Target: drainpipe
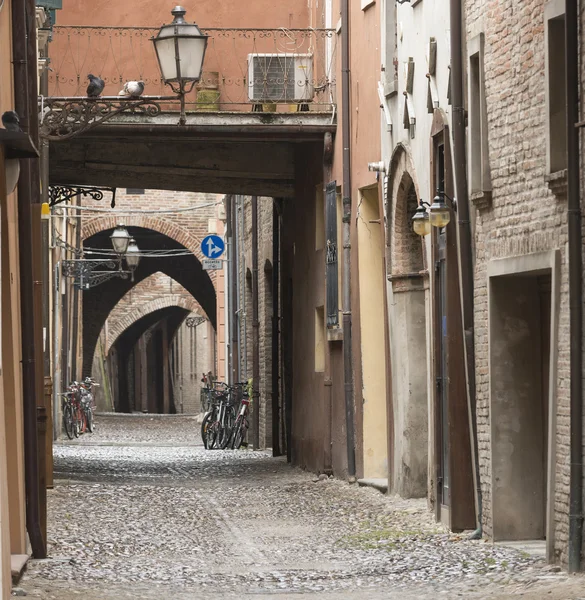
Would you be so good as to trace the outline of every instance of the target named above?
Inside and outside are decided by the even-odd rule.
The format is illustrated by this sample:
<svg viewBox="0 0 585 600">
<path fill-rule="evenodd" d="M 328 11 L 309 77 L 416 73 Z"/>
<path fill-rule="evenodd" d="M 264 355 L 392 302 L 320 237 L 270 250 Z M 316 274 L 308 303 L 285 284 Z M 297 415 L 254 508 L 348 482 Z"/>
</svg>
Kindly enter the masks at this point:
<svg viewBox="0 0 585 600">
<path fill-rule="evenodd" d="M 258 277 L 258 197 L 253 195 L 252 200 L 252 282 L 253 288 L 252 292 L 253 326 L 253 403 L 254 429 L 254 449 L 257 450 L 260 446 L 260 403 L 259 399 L 260 359 L 259 318 Z"/>
<path fill-rule="evenodd" d="M 470 443 L 472 455 L 476 510 L 477 530 L 471 534 L 471 539 L 479 539 L 482 535 L 482 496 L 480 480 L 477 429 L 477 418 L 474 341 L 474 291 L 472 253 L 472 243 L 469 201 L 466 174 L 466 151 L 465 112 L 463 98 L 463 67 L 462 62 L 463 46 L 462 8 L 461 0 L 450 0 L 450 21 L 452 118 L 454 180 L 457 203 L 459 266 L 461 305 L 465 352 L 465 367 L 470 433 Z"/>
<path fill-rule="evenodd" d="M 26 523 L 34 558 L 46 558 L 46 547 L 41 528 L 37 418 L 35 342 L 34 314 L 34 286 L 32 244 L 32 206 L 34 193 L 32 188 L 36 185 L 38 195 L 38 161 L 32 159 L 21 162 L 21 173 L 18 186 L 18 218 L 22 347 L 23 407 L 24 427 L 25 459 Z M 27 52 L 34 39 L 34 29 L 27 31 L 27 16 L 32 8 L 34 21 L 34 1 L 26 0 L 14 0 L 12 4 L 13 62 L 15 109 L 21 118 L 21 126 L 31 137 L 34 142 L 38 143 L 38 123 L 35 123 L 36 109 L 31 111 L 29 92 L 34 95 L 36 105 L 36 58 L 32 78 L 29 67 Z M 36 171 L 37 178 L 33 179 Z"/>
<path fill-rule="evenodd" d="M 280 422 L 279 405 L 279 375 L 280 371 L 279 356 L 279 293 L 280 277 L 279 272 L 280 250 L 280 220 L 278 199 L 274 199 L 273 204 L 273 217 L 272 230 L 273 234 L 272 261 L 272 299 L 273 303 L 272 308 L 271 365 L 272 389 L 272 440 L 273 456 L 281 456 L 280 439 L 280 430 L 279 426 Z"/>
<path fill-rule="evenodd" d="M 579 119 L 578 25 L 579 20 L 578 6 L 576 0 L 566 0 L 565 11 L 566 92 L 567 112 L 568 208 L 567 214 L 568 226 L 569 281 L 570 317 L 570 499 L 568 564 L 569 572 L 580 572 L 583 534 L 583 412 L 582 383 L 582 335 L 583 331 L 582 296 L 582 240 L 581 227 L 579 165 L 579 134 L 576 124 Z"/>
<path fill-rule="evenodd" d="M 342 194 L 343 208 L 343 255 L 344 259 L 343 282 L 343 336 L 345 397 L 348 476 L 350 480 L 355 478 L 356 472 L 355 450 L 354 395 L 352 336 L 351 287 L 351 233 L 350 229 L 351 211 L 351 192 L 350 151 L 350 80 L 349 47 L 350 38 L 349 25 L 349 0 L 341 0 L 341 8 L 342 82 L 341 115 L 343 152 L 342 156 L 343 168 Z"/>
<path fill-rule="evenodd" d="M 59 418 L 60 407 L 59 406 L 59 397 L 61 373 L 60 372 L 60 362 L 58 357 L 59 343 L 59 328 L 60 298 L 60 260 L 54 265 L 53 284 L 53 439 L 58 441 L 61 431 L 61 422 Z"/>
</svg>

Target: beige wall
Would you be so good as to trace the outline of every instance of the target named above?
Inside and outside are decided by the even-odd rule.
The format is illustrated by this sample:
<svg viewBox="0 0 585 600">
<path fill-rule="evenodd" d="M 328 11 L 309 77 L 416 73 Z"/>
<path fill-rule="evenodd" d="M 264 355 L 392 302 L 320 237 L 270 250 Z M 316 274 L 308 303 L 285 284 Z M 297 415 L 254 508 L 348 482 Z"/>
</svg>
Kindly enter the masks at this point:
<svg viewBox="0 0 585 600">
<path fill-rule="evenodd" d="M 360 319 L 362 343 L 361 356 L 363 378 L 362 385 L 363 407 L 363 476 L 369 478 L 386 478 L 388 473 L 386 394 L 385 344 L 383 323 L 384 317 L 384 267 L 382 251 L 383 243 L 383 227 L 380 221 L 377 188 L 360 191 L 360 199 L 357 230 L 359 259 L 359 273 Z"/>
<path fill-rule="evenodd" d="M 1 292 L 2 350 L 0 385 L 0 527 L 1 561 L 0 570 L 2 597 L 9 598 L 11 585 L 10 570 L 10 553 L 24 553 L 26 549 L 24 484 L 21 378 L 20 363 L 20 312 L 19 308 L 16 195 L 12 194 L 8 199 L 4 198 L 5 182 L 0 174 L 1 240 Z M 13 95 L 11 53 L 12 43 L 11 30 L 11 1 L 7 0 L 0 14 L 0 113 L 14 108 Z"/>
</svg>

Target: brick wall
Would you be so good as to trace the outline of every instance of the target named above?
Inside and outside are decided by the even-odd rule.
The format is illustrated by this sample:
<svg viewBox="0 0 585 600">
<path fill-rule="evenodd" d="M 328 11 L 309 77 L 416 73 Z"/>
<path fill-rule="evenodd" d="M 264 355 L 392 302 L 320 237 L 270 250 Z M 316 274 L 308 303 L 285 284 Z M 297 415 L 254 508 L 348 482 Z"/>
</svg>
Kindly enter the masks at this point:
<svg viewBox="0 0 585 600">
<path fill-rule="evenodd" d="M 272 443 L 272 362 L 271 358 L 272 346 L 272 228 L 273 199 L 261 197 L 258 201 L 258 293 L 260 334 L 260 443 L 261 447 L 270 447 Z M 243 223 L 240 216 L 239 228 L 243 227 L 243 237 L 239 245 L 240 283 L 240 304 L 245 310 L 239 324 L 242 343 L 240 350 L 242 370 L 241 380 L 251 378 L 253 370 L 253 327 L 252 294 L 252 203 L 250 197 L 242 197 L 238 202 L 239 214 L 243 211 Z M 244 361 L 244 352 L 248 358 Z M 245 372 L 245 362 L 248 366 Z"/>
<path fill-rule="evenodd" d="M 569 348 L 566 198 L 552 194 L 546 181 L 546 137 L 544 0 L 524 0 L 520 3 L 509 0 L 469 0 L 466 4 L 467 34 L 470 39 L 482 31 L 485 35 L 485 53 L 484 57 L 490 167 L 493 189 L 492 206 L 476 213 L 475 232 L 476 261 L 475 268 L 475 327 L 476 343 L 478 419 L 484 526 L 488 536 L 492 534 L 492 517 L 490 445 L 490 385 L 488 331 L 488 291 L 487 266 L 490 260 L 558 249 L 561 255 L 560 282 L 560 311 L 558 347 L 557 375 L 556 488 L 554 496 L 555 518 L 555 554 L 565 564 L 568 531 L 569 453 Z"/>
</svg>

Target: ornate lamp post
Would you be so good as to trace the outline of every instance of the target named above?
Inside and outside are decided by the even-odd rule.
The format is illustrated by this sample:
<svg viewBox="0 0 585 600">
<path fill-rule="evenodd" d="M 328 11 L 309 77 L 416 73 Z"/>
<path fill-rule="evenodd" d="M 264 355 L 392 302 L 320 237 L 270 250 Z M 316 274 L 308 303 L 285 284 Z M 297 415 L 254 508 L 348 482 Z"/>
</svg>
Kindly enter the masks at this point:
<svg viewBox="0 0 585 600">
<path fill-rule="evenodd" d="M 117 255 L 117 259 L 111 258 L 89 259 L 79 258 L 71 260 L 62 260 L 63 276 L 74 278 L 76 286 L 80 289 L 87 290 L 114 277 L 127 278 L 129 274 L 133 277 L 140 260 L 140 251 L 135 240 L 131 237 L 124 225 L 119 224 L 114 230 L 110 237 L 114 251 Z M 122 270 L 122 262 L 125 257 L 129 271 Z M 98 270 L 99 267 L 105 267 L 112 270 Z M 114 270 L 117 264 L 118 269 Z"/>
<path fill-rule="evenodd" d="M 175 93 L 179 94 L 181 102 L 181 108 L 180 125 L 186 124 L 185 102 L 185 95 L 191 91 L 196 83 L 200 80 L 208 37 L 202 33 L 196 24 L 186 22 L 184 18 L 186 11 L 182 6 L 176 6 L 170 13 L 175 17 L 171 25 L 163 25 L 154 39 L 152 37 L 162 77 L 165 83 L 170 86 Z"/>
</svg>

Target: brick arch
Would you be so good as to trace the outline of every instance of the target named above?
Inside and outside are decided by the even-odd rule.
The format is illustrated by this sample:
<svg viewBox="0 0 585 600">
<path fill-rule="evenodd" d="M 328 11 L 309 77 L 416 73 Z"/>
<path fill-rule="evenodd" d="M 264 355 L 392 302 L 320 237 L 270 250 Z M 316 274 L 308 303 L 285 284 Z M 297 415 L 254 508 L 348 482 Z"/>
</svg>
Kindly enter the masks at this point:
<svg viewBox="0 0 585 600">
<path fill-rule="evenodd" d="M 174 306 L 185 309 L 191 313 L 201 313 L 201 308 L 198 302 L 193 298 L 187 298 L 183 295 L 179 294 L 168 294 L 146 303 L 137 305 L 133 311 L 116 321 L 108 330 L 108 338 L 105 350 L 106 356 L 121 334 L 141 318 L 149 314 L 161 309 Z"/>
<path fill-rule="evenodd" d="M 196 238 L 183 228 L 161 219 L 153 219 L 147 215 L 142 218 L 125 219 L 124 223 L 135 236 L 148 231 L 157 233 L 161 239 L 161 247 L 174 248 L 185 248 L 190 251 L 184 255 L 167 257 L 155 265 L 155 261 L 142 260 L 135 271 L 133 279 L 112 279 L 102 283 L 97 287 L 83 292 L 83 373 L 87 375 L 90 371 L 99 335 L 110 312 L 129 291 L 151 275 L 160 271 L 182 285 L 190 295 L 195 298 L 215 329 L 216 325 L 217 305 L 216 275 L 203 269 L 200 259 L 193 250 L 198 244 Z M 99 248 L 106 247 L 109 242 L 107 235 L 119 220 L 114 217 L 102 217 L 94 219 L 82 230 L 84 242 Z M 155 249 L 159 243 L 158 239 L 145 242 L 145 249 Z"/>
<path fill-rule="evenodd" d="M 196 258 L 200 262 L 205 258 L 201 252 L 201 240 L 199 239 L 188 230 L 174 222 L 157 215 L 151 214 L 136 214 L 122 218 L 113 216 L 104 216 L 94 217 L 89 219 L 83 223 L 81 236 L 84 241 L 96 234 L 116 227 L 121 219 L 126 227 L 140 227 L 146 229 L 150 229 L 162 233 L 180 244 L 193 253 Z M 209 271 L 208 273 L 213 283 L 214 287 L 216 287 L 216 271 Z"/>
<path fill-rule="evenodd" d="M 388 259 L 387 263 L 388 274 L 402 274 L 419 272 L 424 268 L 423 251 L 423 239 L 413 232 L 411 219 L 418 205 L 420 194 L 415 175 L 414 165 L 410 151 L 404 144 L 398 144 L 394 151 L 390 164 L 390 171 L 386 203 Z"/>
</svg>

